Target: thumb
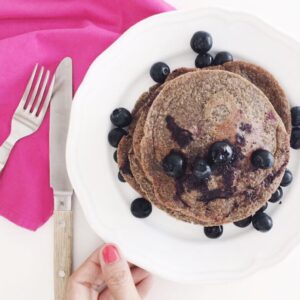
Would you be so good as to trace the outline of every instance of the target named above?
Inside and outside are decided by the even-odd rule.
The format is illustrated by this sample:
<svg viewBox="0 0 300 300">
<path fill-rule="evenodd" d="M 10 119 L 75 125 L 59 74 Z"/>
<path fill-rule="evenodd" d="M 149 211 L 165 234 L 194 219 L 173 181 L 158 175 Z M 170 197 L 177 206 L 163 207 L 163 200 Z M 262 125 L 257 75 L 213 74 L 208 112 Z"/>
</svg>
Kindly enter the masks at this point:
<svg viewBox="0 0 300 300">
<path fill-rule="evenodd" d="M 101 249 L 99 258 L 102 270 L 103 278 L 108 288 L 115 300 L 141 300 L 134 283 L 129 266 L 126 260 L 122 256 L 117 246 L 110 244 L 105 244 Z"/>
</svg>

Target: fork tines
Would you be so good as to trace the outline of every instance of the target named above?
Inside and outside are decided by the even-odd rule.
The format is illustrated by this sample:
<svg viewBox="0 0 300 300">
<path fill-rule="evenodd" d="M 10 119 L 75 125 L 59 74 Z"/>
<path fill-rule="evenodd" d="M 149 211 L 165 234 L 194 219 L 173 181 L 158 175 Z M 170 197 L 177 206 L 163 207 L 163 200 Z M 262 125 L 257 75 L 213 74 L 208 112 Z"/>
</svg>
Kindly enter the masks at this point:
<svg viewBox="0 0 300 300">
<path fill-rule="evenodd" d="M 36 64 L 26 87 L 24 93 L 18 106 L 17 111 L 24 111 L 30 114 L 35 116 L 39 119 L 43 119 L 49 105 L 51 98 L 52 91 L 54 82 L 54 76 L 48 88 L 48 93 L 45 95 L 46 90 L 50 75 L 50 71 L 48 70 L 44 73 L 45 69 L 42 65 L 39 69 L 39 64 Z"/>
</svg>

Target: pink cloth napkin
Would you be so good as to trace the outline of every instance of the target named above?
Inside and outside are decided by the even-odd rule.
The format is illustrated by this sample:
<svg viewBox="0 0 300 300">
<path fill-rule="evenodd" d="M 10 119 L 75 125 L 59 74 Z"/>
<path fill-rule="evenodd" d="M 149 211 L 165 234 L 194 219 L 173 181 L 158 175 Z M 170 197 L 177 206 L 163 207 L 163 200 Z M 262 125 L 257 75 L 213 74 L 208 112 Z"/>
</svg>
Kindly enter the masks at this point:
<svg viewBox="0 0 300 300">
<path fill-rule="evenodd" d="M 122 34 L 125 30 L 138 21 L 151 15 L 173 9 L 161 0 L 51 0 L 3 0 L 1 2 L 0 17 L 0 145 L 9 134 L 11 118 L 23 92 L 29 77 L 36 62 L 44 65 L 53 71 L 61 59 L 66 56 L 72 57 L 74 66 L 74 90 L 76 90 L 89 66 L 96 57 Z M 48 114 L 40 129 L 34 134 L 22 140 L 16 145 L 4 170 L 0 176 L 0 215 L 8 219 L 18 225 L 31 230 L 35 230 L 48 220 L 53 211 L 53 204 L 52 191 L 49 185 L 48 135 L 49 131 L 49 116 Z"/>
</svg>

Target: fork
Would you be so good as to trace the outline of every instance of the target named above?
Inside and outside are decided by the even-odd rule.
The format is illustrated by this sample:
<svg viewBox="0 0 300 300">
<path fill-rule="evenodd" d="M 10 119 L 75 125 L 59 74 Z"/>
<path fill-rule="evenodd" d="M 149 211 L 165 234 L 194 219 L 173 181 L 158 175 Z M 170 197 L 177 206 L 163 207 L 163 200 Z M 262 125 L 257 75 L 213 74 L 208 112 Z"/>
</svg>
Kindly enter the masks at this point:
<svg viewBox="0 0 300 300">
<path fill-rule="evenodd" d="M 14 113 L 11 124 L 11 130 L 9 135 L 0 148 L 0 172 L 2 171 L 9 157 L 11 151 L 17 141 L 37 131 L 41 124 L 45 116 L 51 99 L 55 77 L 53 77 L 44 100 L 42 102 L 50 75 L 50 71 L 48 69 L 42 81 L 43 74 L 45 68 L 42 66 L 37 77 L 35 84 L 33 84 L 38 68 L 38 64 L 36 64 L 24 92 L 19 104 Z"/>
</svg>

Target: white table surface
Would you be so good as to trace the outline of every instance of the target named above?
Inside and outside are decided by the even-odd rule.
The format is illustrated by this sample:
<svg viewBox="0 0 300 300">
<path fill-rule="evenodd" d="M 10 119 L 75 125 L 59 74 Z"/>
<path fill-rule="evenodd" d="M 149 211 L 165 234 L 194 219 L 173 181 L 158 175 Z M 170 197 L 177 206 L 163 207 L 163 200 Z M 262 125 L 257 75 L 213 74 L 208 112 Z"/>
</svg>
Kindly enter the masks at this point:
<svg viewBox="0 0 300 300">
<path fill-rule="evenodd" d="M 53 246 L 53 220 L 51 219 L 35 233 L 19 228 L 0 217 L 0 300 L 53 300 L 52 252 Z M 217 300 L 222 299 L 229 300 L 283 300 L 293 300 L 300 299 L 300 247 L 297 247 L 284 261 L 277 265 L 259 272 L 249 277 L 239 280 L 216 285 L 195 285 L 191 286 L 174 283 L 155 277 L 154 286 L 146 300 Z M 169 0 L 169 2 L 179 9 L 191 8 L 206 5 L 219 6 L 247 12 L 255 14 L 276 27 L 286 32 L 300 41 L 300 29 L 299 2 L 295 0 L 276 1 L 270 0 Z M 96 247 L 100 246 L 102 242 L 87 225 L 77 201 L 74 202 L 74 266 L 77 267 Z M 260 45 L 252 45 L 255 47 Z"/>
</svg>

